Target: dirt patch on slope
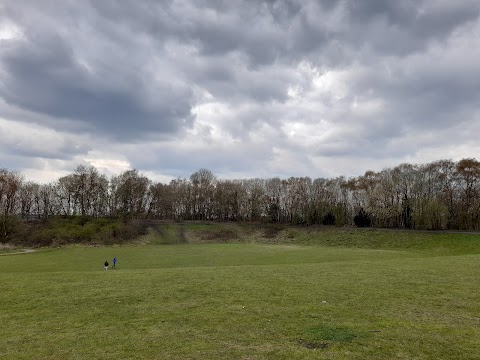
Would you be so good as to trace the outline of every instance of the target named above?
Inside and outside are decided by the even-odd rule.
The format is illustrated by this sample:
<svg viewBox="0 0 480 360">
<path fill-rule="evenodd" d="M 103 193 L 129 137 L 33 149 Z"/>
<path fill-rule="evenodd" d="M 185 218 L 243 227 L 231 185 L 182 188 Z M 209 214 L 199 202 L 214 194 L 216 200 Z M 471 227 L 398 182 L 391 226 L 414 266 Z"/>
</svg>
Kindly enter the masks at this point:
<svg viewBox="0 0 480 360">
<path fill-rule="evenodd" d="M 238 236 L 237 233 L 232 230 L 228 229 L 220 229 L 222 230 L 212 231 L 205 230 L 198 233 L 198 236 L 201 242 L 212 242 L 219 243 L 225 242 L 225 243 L 238 240 Z"/>
</svg>

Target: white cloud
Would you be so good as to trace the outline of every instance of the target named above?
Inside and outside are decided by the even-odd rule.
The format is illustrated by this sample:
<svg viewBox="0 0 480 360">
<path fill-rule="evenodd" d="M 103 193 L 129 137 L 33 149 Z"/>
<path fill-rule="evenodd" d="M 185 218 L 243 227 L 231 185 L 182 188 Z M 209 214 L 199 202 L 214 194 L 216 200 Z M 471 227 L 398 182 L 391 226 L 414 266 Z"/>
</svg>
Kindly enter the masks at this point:
<svg viewBox="0 0 480 360">
<path fill-rule="evenodd" d="M 0 21 L 0 43 L 1 41 L 10 40 L 16 40 L 21 39 L 23 34 L 22 33 L 21 29 L 13 23 L 12 22 L 4 21 Z"/>
</svg>

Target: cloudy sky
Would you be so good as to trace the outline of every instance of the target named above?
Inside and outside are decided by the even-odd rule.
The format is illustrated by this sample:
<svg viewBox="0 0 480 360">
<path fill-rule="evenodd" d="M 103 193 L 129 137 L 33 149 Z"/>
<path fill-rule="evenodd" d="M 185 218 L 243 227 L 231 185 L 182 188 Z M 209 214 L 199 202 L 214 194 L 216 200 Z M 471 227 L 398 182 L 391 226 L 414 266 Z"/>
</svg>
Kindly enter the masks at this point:
<svg viewBox="0 0 480 360">
<path fill-rule="evenodd" d="M 29 179 L 47 183 L 71 172 L 80 164 L 91 164 L 107 175 L 117 174 L 133 167 L 153 180 L 165 182 L 177 177 L 188 177 L 199 168 L 207 168 L 220 178 L 231 178 L 308 176 L 313 177 L 358 176 L 369 170 L 379 170 L 405 162 L 422 163 L 442 159 L 480 158 L 480 2 L 476 0 L 280 0 L 276 1 L 236 0 L 134 0 L 128 1 L 98 0 L 0 0 L 0 167 L 20 171 Z"/>
</svg>

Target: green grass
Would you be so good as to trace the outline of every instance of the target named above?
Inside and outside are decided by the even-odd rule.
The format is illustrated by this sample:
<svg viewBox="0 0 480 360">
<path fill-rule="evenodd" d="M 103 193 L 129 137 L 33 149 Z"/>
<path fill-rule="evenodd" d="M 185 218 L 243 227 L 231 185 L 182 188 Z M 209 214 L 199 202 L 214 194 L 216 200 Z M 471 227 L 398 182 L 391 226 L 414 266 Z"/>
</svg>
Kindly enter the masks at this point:
<svg viewBox="0 0 480 360">
<path fill-rule="evenodd" d="M 325 325 L 321 325 L 313 328 L 309 330 L 308 336 L 315 340 L 320 340 L 336 342 L 348 342 L 354 339 L 360 335 L 346 328 L 340 327 L 334 327 Z M 326 347 L 327 343 L 323 343 L 323 347 Z"/>
<path fill-rule="evenodd" d="M 0 359 L 322 359 L 477 359 L 480 351 L 480 239 L 477 235 L 351 230 L 338 229 L 282 228 L 272 231 L 261 226 L 188 224 L 184 226 L 184 237 L 191 244 L 179 244 L 180 230 L 178 224 L 165 224 L 166 229 L 151 233 L 150 245 L 98 247 L 74 246 L 57 249 L 42 249 L 36 253 L 0 256 Z M 118 258 L 117 270 L 103 271 L 103 261 Z M 221 244 L 213 243 L 212 233 L 219 233 Z M 232 243 L 225 243 L 227 236 L 232 236 Z"/>
</svg>

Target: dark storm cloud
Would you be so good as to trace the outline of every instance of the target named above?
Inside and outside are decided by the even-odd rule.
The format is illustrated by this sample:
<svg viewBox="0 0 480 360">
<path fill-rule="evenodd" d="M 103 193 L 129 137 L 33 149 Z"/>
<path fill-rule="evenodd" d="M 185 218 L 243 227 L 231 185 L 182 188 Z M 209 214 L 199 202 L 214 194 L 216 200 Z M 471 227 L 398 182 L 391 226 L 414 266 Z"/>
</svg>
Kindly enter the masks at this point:
<svg viewBox="0 0 480 360">
<path fill-rule="evenodd" d="M 41 160 L 35 157 L 27 157 L 19 155 L 12 153 L 2 153 L 0 156 L 0 162 L 1 164 L 0 168 L 4 168 L 13 171 L 17 171 L 21 172 L 21 169 L 36 169 L 41 168 Z"/>
<path fill-rule="evenodd" d="M 194 172 L 201 168 L 213 169 L 216 173 L 221 172 L 247 172 L 253 168 L 257 169 L 257 176 L 261 176 L 263 162 L 271 156 L 270 150 L 267 145 L 251 146 L 247 148 L 240 146 L 229 146 L 227 149 L 214 145 L 201 149 L 201 151 L 191 151 L 182 149 L 178 149 L 169 144 L 163 144 L 157 147 L 153 147 L 143 148 L 141 152 L 137 153 L 133 153 L 129 159 L 136 168 L 140 168 L 149 171 L 154 171 L 159 168 L 168 169 L 169 174 L 174 177 L 187 177 Z M 156 154 L 165 154 L 166 152 L 170 156 L 159 156 Z"/>
<path fill-rule="evenodd" d="M 11 1 L 0 5 L 0 36 L 3 26 L 16 25 L 19 35 L 0 39 L 0 116 L 12 121 L 32 122 L 52 128 L 68 130 L 126 144 L 160 141 L 170 145 L 161 148 L 164 152 L 178 142 L 190 143 L 197 137 L 204 138 L 203 148 L 179 148 L 164 162 L 141 161 L 138 154 L 124 154 L 134 165 L 172 169 L 178 174 L 182 163 L 196 167 L 227 168 L 231 157 L 239 171 L 253 171 L 271 161 L 276 147 L 302 161 L 310 155 L 332 158 L 370 158 L 387 154 L 392 158 L 412 155 L 412 146 L 399 147 L 402 137 L 414 138 L 417 132 L 446 130 L 460 123 L 478 121 L 480 55 L 478 38 L 480 5 L 479 1 L 415 0 L 396 1 L 372 0 L 283 0 L 121 1 Z M 88 153 L 93 145 L 89 144 L 67 150 L 53 149 L 38 153 L 46 159 L 57 150 L 74 156 Z M 215 142 L 219 135 L 241 142 L 230 152 Z M 27 156 L 36 152 L 33 146 L 19 151 Z M 253 163 L 249 157 L 256 156 L 248 148 L 263 152 Z M 293 124 L 303 125 L 307 128 L 296 133 Z M 200 109 L 206 104 L 210 106 L 203 114 Z"/>
<path fill-rule="evenodd" d="M 78 21 L 59 19 L 70 11 L 81 11 L 84 7 L 69 3 L 56 9 L 52 6 L 46 10 L 35 7 L 20 10 L 11 4 L 11 12 L 24 22 L 41 12 L 67 29 L 60 34 L 43 23 L 26 25 L 26 38 L 10 46 L 1 56 L 2 69 L 8 74 L 4 80 L 0 95 L 9 102 L 32 111 L 46 113 L 55 117 L 80 119 L 102 131 L 114 130 L 120 135 L 153 131 L 172 133 L 184 126 L 190 126 L 193 120 L 189 110 L 196 104 L 188 84 L 194 84 L 218 97 L 249 98 L 253 101 L 285 100 L 287 89 L 291 81 L 288 77 L 265 77 L 265 68 L 274 64 L 288 64 L 292 61 L 307 60 L 319 65 L 336 66 L 330 63 L 342 58 L 342 62 L 356 60 L 352 55 L 348 61 L 348 47 L 372 46 L 383 53 L 419 50 L 431 38 L 442 38 L 457 26 L 478 16 L 478 7 L 471 3 L 443 7 L 429 2 L 408 1 L 396 2 L 371 0 L 350 2 L 282 1 L 253 2 L 249 1 L 156 2 L 129 2 L 117 3 L 105 1 L 91 3 L 92 7 L 79 14 Z M 84 27 L 96 26 L 98 41 L 115 42 L 117 47 L 135 46 L 132 51 L 137 51 L 139 40 L 145 39 L 146 54 L 133 54 L 132 59 L 116 59 L 106 51 L 104 62 L 121 62 L 120 68 L 113 64 L 110 72 L 107 66 L 91 75 L 79 60 L 87 50 L 75 43 L 75 34 Z M 148 55 L 169 56 L 164 51 L 168 42 L 192 47 L 198 52 L 189 58 L 183 59 L 172 57 L 171 61 L 183 63 L 184 69 L 172 67 L 177 74 L 168 72 L 160 84 L 149 83 L 149 74 L 134 74 L 143 71 L 141 61 L 150 62 Z M 118 87 L 115 71 L 122 71 L 128 86 Z M 324 22 L 335 14 L 340 17 L 341 24 Z M 144 100 L 156 92 L 155 103 Z M 241 63 L 230 63 L 233 52 Z M 171 69 L 157 68 L 160 74 Z M 204 64 L 198 67 L 196 61 L 200 61 Z M 242 63 L 242 53 L 247 62 Z"/>
<path fill-rule="evenodd" d="M 373 91 L 373 97 L 379 97 L 385 102 L 388 113 L 381 115 L 388 116 L 392 123 L 402 124 L 420 129 L 431 128 L 443 128 L 462 121 L 470 121 L 477 110 L 477 105 L 480 100 L 480 88 L 477 80 L 480 75 L 480 65 L 477 61 L 480 51 L 470 51 L 466 45 L 457 49 L 445 49 L 441 47 L 424 54 L 402 59 L 386 62 L 378 62 L 375 67 L 368 67 L 360 76 L 352 78 L 350 84 L 352 92 L 368 98 L 367 91 Z"/>
<path fill-rule="evenodd" d="M 356 1 L 346 2 L 350 20 L 359 28 L 369 29 L 367 28 L 377 22 L 382 22 L 385 30 L 389 31 L 394 30 L 398 30 L 398 34 L 409 38 L 415 47 L 429 39 L 434 39 L 441 40 L 458 26 L 467 22 L 477 19 L 480 11 L 480 4 L 473 0 L 452 2 L 448 1 L 442 1 L 426 0 L 422 1 L 412 0 L 396 1 L 369 0 L 365 1 Z M 367 42 L 371 41 L 375 42 L 379 37 L 387 35 L 380 33 L 375 37 L 363 39 Z M 398 44 L 391 43 L 389 48 L 394 49 Z"/>
<path fill-rule="evenodd" d="M 76 60 L 73 50 L 60 36 L 50 34 L 46 35 L 34 35 L 17 43 L 5 47 L 0 62 L 2 69 L 6 74 L 0 86 L 0 94 L 6 102 L 30 111 L 46 114 L 56 118 L 76 119 L 85 123 L 89 129 L 106 133 L 110 132 L 118 137 L 125 137 L 151 131 L 172 132 L 192 122 L 191 107 L 191 92 L 186 88 L 170 86 L 163 86 L 155 88 L 158 99 L 152 106 L 144 100 L 148 95 L 143 92 L 144 84 L 134 76 L 124 88 L 103 83 L 111 78 L 108 72 L 102 74 L 105 78 L 93 77 L 86 68 Z"/>
</svg>

